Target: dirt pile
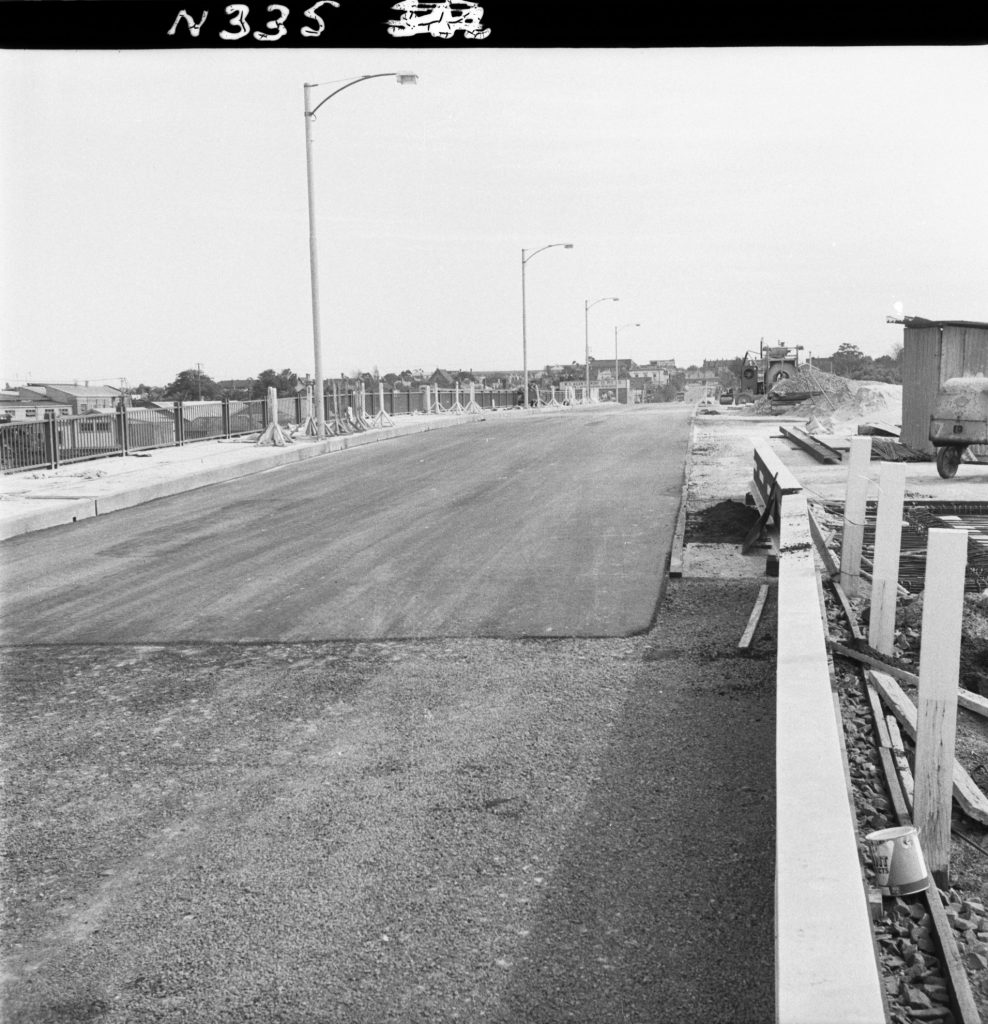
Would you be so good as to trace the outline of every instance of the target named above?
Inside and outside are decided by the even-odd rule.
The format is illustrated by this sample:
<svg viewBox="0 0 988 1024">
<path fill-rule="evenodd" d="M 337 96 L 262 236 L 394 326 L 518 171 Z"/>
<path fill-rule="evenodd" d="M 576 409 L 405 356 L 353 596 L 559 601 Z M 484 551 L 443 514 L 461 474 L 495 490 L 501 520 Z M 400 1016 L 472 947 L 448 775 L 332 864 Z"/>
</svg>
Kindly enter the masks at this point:
<svg viewBox="0 0 988 1024">
<path fill-rule="evenodd" d="M 877 424 L 897 434 L 902 422 L 902 385 L 873 381 L 853 380 L 819 370 L 810 366 L 803 366 L 792 376 L 779 382 L 765 395 L 760 397 L 751 408 L 755 414 L 767 414 L 782 408 L 788 413 L 806 414 L 809 432 L 846 434 L 859 423 Z"/>
<path fill-rule="evenodd" d="M 767 397 L 769 402 L 794 398 L 800 395 L 808 395 L 814 397 L 821 397 L 832 405 L 846 402 L 853 393 L 853 384 L 858 383 L 842 377 L 819 370 L 811 366 L 801 366 L 792 376 L 778 381 L 769 391 Z"/>
<path fill-rule="evenodd" d="M 731 544 L 740 544 L 759 517 L 758 510 L 741 502 L 730 500 L 724 500 L 712 506 L 687 513 L 685 537 L 687 542 L 693 542 Z"/>
</svg>

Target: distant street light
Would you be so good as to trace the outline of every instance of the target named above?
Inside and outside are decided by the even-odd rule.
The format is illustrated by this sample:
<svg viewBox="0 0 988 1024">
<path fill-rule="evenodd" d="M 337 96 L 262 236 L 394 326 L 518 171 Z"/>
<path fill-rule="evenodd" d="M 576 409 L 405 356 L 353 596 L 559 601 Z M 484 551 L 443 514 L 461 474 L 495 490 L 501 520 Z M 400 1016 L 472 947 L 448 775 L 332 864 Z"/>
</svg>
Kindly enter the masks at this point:
<svg viewBox="0 0 988 1024">
<path fill-rule="evenodd" d="M 618 397 L 619 364 L 618 357 L 618 335 L 619 331 L 628 327 L 640 327 L 641 323 L 630 323 L 614 327 L 615 343 L 615 400 L 617 403 Z"/>
<path fill-rule="evenodd" d="M 304 104 L 310 259 L 314 356 L 317 437 L 321 439 L 326 437 L 325 405 L 323 391 L 324 381 L 320 329 L 318 273 L 312 143 L 312 124 L 320 107 L 338 93 L 360 82 L 379 77 L 394 77 L 398 84 L 416 84 L 418 75 L 407 72 L 381 73 L 359 76 L 338 87 L 313 107 L 311 103 L 311 90 L 322 85 L 331 85 L 336 83 L 304 83 Z"/>
<path fill-rule="evenodd" d="M 526 309 L 525 268 L 527 262 L 540 252 L 553 247 L 573 248 L 572 243 L 551 243 L 533 251 L 526 256 L 527 249 L 521 249 L 522 303 L 523 353 L 524 406 L 529 409 L 529 400 L 527 354 Z"/>
<path fill-rule="evenodd" d="M 604 297 L 593 301 L 585 300 L 585 358 L 586 380 L 586 388 L 584 396 L 585 401 L 589 399 L 590 385 L 589 350 L 589 340 L 588 319 L 589 309 L 600 302 L 607 301 L 619 301 L 618 297 Z"/>
</svg>

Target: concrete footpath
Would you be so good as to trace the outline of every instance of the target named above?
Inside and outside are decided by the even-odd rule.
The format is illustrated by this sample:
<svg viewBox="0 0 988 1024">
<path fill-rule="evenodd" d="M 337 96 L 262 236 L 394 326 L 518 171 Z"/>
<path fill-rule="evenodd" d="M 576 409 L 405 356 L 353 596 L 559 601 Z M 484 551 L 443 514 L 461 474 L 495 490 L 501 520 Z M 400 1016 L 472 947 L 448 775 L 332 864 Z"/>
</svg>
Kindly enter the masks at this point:
<svg viewBox="0 0 988 1024">
<path fill-rule="evenodd" d="M 321 440 L 299 434 L 285 446 L 257 445 L 257 434 L 244 438 L 205 440 L 123 456 L 115 456 L 68 464 L 53 470 L 30 471 L 0 476 L 0 540 L 132 507 L 152 500 L 358 446 L 437 429 L 459 426 L 483 420 L 483 414 L 400 416 L 394 425 Z"/>
<path fill-rule="evenodd" d="M 805 426 L 806 415 L 777 416 L 757 416 L 740 409 L 731 408 L 711 414 L 699 413 L 695 421 L 689 481 L 688 507 L 691 511 L 725 498 L 743 499 L 752 477 L 754 444 L 768 442 L 781 460 L 796 476 L 811 501 L 844 502 L 847 486 L 847 463 L 823 465 L 784 437 L 779 429 L 784 426 Z M 933 461 L 906 463 L 906 499 L 917 501 L 988 502 L 988 465 L 962 462 L 954 479 L 941 479 Z M 869 501 L 877 498 L 881 462 L 873 459 L 869 468 Z M 856 434 L 857 425 L 851 423 L 845 435 L 819 436 L 838 449 L 847 447 L 851 436 Z"/>
</svg>

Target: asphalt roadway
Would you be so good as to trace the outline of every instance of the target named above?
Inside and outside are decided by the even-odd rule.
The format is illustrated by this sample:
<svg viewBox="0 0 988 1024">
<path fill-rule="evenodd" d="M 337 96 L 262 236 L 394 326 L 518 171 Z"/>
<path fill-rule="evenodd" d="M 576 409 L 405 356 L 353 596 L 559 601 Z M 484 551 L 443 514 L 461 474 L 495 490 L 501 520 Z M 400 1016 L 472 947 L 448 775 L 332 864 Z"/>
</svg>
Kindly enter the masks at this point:
<svg viewBox="0 0 988 1024">
<path fill-rule="evenodd" d="M 150 502 L 139 507 L 9 540 L 2 547 L 5 581 L 0 630 L 6 643 L 139 643 L 454 637 L 558 637 L 627 636 L 647 630 L 657 604 L 681 493 L 689 411 L 680 405 L 527 417 L 493 416 L 462 429 L 410 436 Z"/>
<path fill-rule="evenodd" d="M 681 488 L 689 410 L 671 406 L 506 415 L 330 455 L 2 542 L 5 584 L 1 647 L 3 780 L 1 1017 L 9 1024 L 445 1024 L 453 1021 L 556 1024 L 735 1024 L 773 1019 L 774 643 L 768 626 L 745 658 L 737 650 L 760 580 L 686 578 L 662 585 Z"/>
</svg>

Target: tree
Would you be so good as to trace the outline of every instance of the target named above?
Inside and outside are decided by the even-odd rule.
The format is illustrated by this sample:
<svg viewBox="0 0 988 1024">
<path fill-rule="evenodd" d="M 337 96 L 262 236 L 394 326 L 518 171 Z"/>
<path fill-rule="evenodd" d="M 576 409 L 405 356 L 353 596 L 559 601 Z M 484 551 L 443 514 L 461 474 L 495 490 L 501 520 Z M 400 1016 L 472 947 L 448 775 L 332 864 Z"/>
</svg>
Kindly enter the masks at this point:
<svg viewBox="0 0 988 1024">
<path fill-rule="evenodd" d="M 223 397 L 223 392 L 219 385 L 210 377 L 197 368 L 182 370 L 173 381 L 164 389 L 163 398 L 170 400 L 189 401 L 200 400 L 215 400 Z"/>
<path fill-rule="evenodd" d="M 871 379 L 891 383 L 902 383 L 901 362 L 901 349 L 896 359 L 896 354 L 884 355 L 874 359 Z"/>
<path fill-rule="evenodd" d="M 274 387 L 279 397 L 294 397 L 297 392 L 299 381 L 298 375 L 289 369 L 284 369 L 279 373 L 272 369 L 267 369 L 258 374 L 252 385 L 251 398 L 266 398 L 268 387 Z"/>
<path fill-rule="evenodd" d="M 851 379 L 861 379 L 868 376 L 866 369 L 870 369 L 871 359 L 864 354 L 857 346 L 851 343 L 846 342 L 841 344 L 832 356 L 833 374 Z"/>
</svg>

